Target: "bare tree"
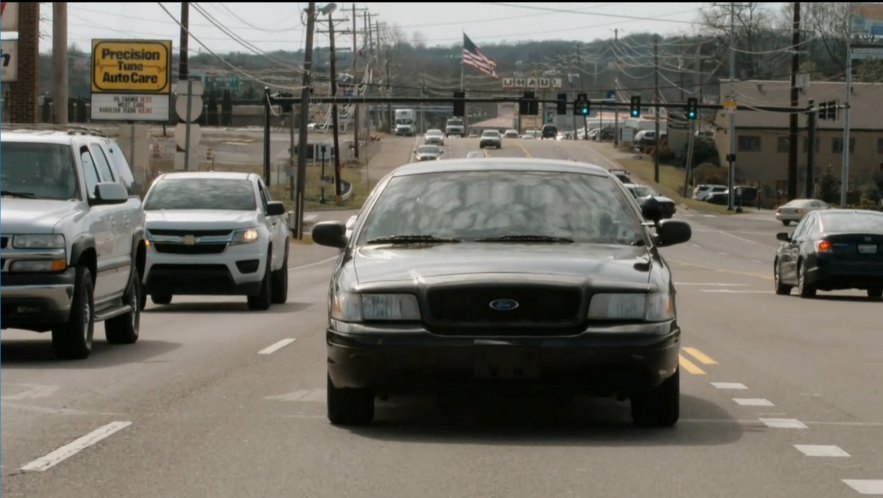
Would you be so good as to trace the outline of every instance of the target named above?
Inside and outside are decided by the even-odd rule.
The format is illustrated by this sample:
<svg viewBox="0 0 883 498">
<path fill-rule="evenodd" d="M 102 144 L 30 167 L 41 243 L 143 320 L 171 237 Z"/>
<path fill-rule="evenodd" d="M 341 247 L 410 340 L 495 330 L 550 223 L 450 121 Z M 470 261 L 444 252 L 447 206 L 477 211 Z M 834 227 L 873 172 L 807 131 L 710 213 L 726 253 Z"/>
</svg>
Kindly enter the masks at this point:
<svg viewBox="0 0 883 498">
<path fill-rule="evenodd" d="M 731 11 L 733 11 L 733 28 L 737 53 L 736 60 L 739 73 L 735 76 L 750 79 L 758 77 L 758 66 L 761 59 L 760 52 L 776 49 L 780 37 L 774 36 L 773 25 L 771 13 L 767 4 L 756 2 L 730 3 L 723 2 L 711 4 L 701 10 L 701 21 L 705 27 L 705 31 L 722 40 L 727 40 L 726 44 L 721 45 L 725 50 L 724 57 L 729 49 L 729 41 L 731 29 Z"/>
</svg>

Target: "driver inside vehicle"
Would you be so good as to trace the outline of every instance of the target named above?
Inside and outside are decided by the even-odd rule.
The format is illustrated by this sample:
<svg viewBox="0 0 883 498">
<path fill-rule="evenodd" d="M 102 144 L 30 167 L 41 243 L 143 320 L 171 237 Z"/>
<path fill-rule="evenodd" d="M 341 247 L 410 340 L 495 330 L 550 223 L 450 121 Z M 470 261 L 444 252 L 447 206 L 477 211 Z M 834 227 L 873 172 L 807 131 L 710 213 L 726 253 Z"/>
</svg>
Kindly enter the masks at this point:
<svg viewBox="0 0 883 498">
<path fill-rule="evenodd" d="M 61 153 L 54 153 L 46 157 L 42 158 L 38 163 L 35 169 L 38 173 L 36 179 L 42 197 L 63 200 L 74 198 L 76 191 L 73 173 L 69 160 L 67 162 Z"/>
</svg>

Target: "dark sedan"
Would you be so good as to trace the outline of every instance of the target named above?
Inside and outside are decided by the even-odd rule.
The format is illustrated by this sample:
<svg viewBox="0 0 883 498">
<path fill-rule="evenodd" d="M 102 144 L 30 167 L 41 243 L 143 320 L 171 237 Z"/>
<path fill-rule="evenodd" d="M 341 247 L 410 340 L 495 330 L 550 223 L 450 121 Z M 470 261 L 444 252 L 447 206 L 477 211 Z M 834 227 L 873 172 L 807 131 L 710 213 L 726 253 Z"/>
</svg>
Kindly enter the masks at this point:
<svg viewBox="0 0 883 498">
<path fill-rule="evenodd" d="M 636 199 L 639 204 L 643 204 L 648 198 L 653 198 L 657 203 L 662 212 L 662 218 L 671 218 L 677 211 L 675 202 L 670 198 L 659 195 L 655 190 L 648 186 L 631 183 L 625 184 L 624 185 Z"/>
<path fill-rule="evenodd" d="M 322 222 L 313 227 L 312 236 L 318 244 L 344 249 L 331 278 L 326 336 L 328 360 L 327 410 L 332 424 L 363 424 L 373 421 L 375 396 L 514 386 L 548 388 L 576 393 L 630 398 L 633 422 L 648 426 L 672 426 L 679 419 L 679 367 L 680 329 L 676 318 L 675 293 L 670 270 L 657 248 L 690 240 L 690 226 L 680 221 L 661 221 L 652 229 L 645 225 L 637 204 L 618 180 L 601 167 L 582 163 L 534 159 L 491 158 L 476 160 L 449 160 L 402 166 L 383 179 L 370 195 L 349 237 L 342 222 Z M 645 217 L 658 219 L 658 214 L 644 212 Z"/>
<path fill-rule="evenodd" d="M 866 290 L 869 298 L 879 300 L 883 294 L 883 213 L 873 211 L 832 209 L 808 213 L 797 226 L 793 234 L 779 233 L 776 237 L 783 242 L 777 253 L 774 263 L 775 291 L 779 294 L 788 294 L 795 286 L 800 297 L 814 297 L 819 289 L 825 291 L 856 288 Z"/>
</svg>

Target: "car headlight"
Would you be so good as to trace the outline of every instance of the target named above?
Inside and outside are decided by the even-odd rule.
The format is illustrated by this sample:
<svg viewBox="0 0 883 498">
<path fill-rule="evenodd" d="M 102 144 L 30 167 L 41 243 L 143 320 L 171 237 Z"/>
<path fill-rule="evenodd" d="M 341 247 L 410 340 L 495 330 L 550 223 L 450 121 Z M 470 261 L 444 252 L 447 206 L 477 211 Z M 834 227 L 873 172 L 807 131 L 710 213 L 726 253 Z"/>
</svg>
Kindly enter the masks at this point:
<svg viewBox="0 0 883 498">
<path fill-rule="evenodd" d="M 13 239 L 13 247 L 25 249 L 50 249 L 65 248 L 65 240 L 63 235 L 59 234 L 37 234 L 33 235 L 15 235 Z"/>
<path fill-rule="evenodd" d="M 237 230 L 233 233 L 232 245 L 242 244 L 246 244 L 253 243 L 259 240 L 259 234 L 258 230 L 253 228 Z"/>
<path fill-rule="evenodd" d="M 628 320 L 663 321 L 673 319 L 675 314 L 674 300 L 669 292 L 655 292 L 644 294 L 633 293 L 629 294 L 597 294 L 592 297 L 589 308 L 588 316 L 589 320 Z"/>
<path fill-rule="evenodd" d="M 331 311 L 332 318 L 343 321 L 352 322 L 357 322 L 373 320 L 419 320 L 421 316 L 416 296 L 409 294 L 362 294 L 346 292 L 337 292 L 332 296 Z"/>
</svg>

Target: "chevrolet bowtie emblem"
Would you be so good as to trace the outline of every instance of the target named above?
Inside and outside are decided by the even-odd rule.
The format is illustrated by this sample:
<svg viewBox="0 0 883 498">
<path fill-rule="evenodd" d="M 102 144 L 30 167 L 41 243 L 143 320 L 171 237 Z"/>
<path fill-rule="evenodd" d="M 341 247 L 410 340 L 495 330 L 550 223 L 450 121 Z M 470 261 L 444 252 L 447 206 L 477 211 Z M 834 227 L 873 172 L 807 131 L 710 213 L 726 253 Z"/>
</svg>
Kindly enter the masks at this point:
<svg viewBox="0 0 883 498">
<path fill-rule="evenodd" d="M 195 236 L 191 235 L 185 235 L 183 238 L 183 244 L 186 245 L 194 245 L 196 244 L 196 240 Z"/>
</svg>

